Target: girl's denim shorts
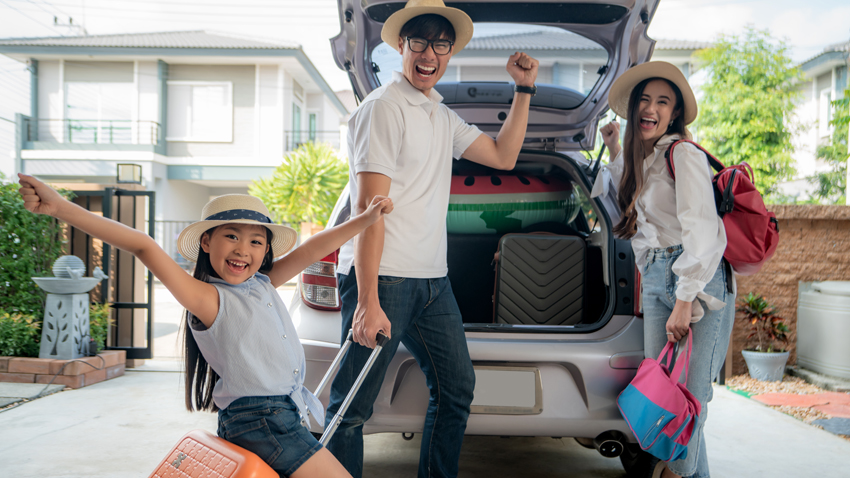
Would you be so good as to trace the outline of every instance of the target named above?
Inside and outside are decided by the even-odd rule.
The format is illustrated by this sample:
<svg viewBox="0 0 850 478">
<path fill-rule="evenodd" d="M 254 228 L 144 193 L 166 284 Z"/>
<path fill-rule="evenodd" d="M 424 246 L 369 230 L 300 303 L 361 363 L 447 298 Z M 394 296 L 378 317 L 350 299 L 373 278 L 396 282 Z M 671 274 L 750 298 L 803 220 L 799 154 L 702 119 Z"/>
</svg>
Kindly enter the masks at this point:
<svg viewBox="0 0 850 478">
<path fill-rule="evenodd" d="M 218 412 L 218 436 L 232 443 L 256 454 L 280 474 L 287 476 L 292 474 L 314 454 L 320 450 L 321 446 L 315 438 L 304 425 L 297 406 L 289 396 L 273 396 L 269 397 L 243 397 L 233 402 L 225 409 Z"/>
</svg>

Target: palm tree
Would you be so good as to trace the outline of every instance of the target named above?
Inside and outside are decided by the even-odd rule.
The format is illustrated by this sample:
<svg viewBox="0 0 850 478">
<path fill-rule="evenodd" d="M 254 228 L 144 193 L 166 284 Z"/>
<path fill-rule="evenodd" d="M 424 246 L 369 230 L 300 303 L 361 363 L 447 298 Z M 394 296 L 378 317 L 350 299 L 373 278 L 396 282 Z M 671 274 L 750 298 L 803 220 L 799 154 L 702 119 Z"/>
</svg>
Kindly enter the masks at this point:
<svg viewBox="0 0 850 478">
<path fill-rule="evenodd" d="M 286 156 L 282 164 L 276 168 L 271 177 L 266 177 L 252 183 L 249 187 L 249 194 L 259 198 L 267 205 L 275 221 L 293 224 L 310 223 L 325 225 L 341 192 L 348 181 L 348 163 L 339 158 L 333 147 L 326 143 L 307 142 Z"/>
</svg>

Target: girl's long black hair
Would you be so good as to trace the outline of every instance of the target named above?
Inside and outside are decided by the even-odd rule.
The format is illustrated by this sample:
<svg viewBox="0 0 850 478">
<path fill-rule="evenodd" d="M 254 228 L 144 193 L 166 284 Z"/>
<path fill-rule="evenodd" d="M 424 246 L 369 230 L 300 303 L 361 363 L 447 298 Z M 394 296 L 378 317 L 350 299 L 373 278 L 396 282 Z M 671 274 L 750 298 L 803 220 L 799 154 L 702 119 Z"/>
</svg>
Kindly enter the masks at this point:
<svg viewBox="0 0 850 478">
<path fill-rule="evenodd" d="M 201 352 L 190 329 L 190 324 L 196 327 L 204 328 L 203 324 L 192 314 L 187 309 L 180 327 L 184 344 L 184 369 L 186 374 L 185 387 L 185 405 L 189 411 L 208 411 L 215 412 L 219 410 L 213 400 L 213 390 L 220 377 L 211 367 Z M 198 243 L 198 257 L 193 276 L 194 278 L 208 283 L 212 277 L 220 278 L 211 265 L 209 254 Z M 270 246 L 258 271 L 267 275 L 272 269 L 274 256 Z M 272 235 L 270 230 L 266 229 L 267 244 L 271 245 Z M 211 235 L 215 228 L 206 231 L 203 235 Z"/>
</svg>

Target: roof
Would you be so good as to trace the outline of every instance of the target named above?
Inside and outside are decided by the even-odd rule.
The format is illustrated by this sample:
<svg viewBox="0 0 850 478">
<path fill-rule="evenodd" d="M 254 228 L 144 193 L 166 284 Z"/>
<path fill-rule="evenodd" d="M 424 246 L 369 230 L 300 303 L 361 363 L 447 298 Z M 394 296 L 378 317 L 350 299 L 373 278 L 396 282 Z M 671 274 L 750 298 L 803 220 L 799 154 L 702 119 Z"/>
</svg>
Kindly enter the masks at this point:
<svg viewBox="0 0 850 478">
<path fill-rule="evenodd" d="M 354 111 L 357 106 L 357 102 L 353 90 L 348 89 L 344 90 L 340 90 L 335 92 L 336 95 L 342 103 L 349 111 Z"/>
<path fill-rule="evenodd" d="M 579 35 L 566 31 L 556 31 L 552 29 L 545 30 L 474 37 L 464 49 L 471 50 L 595 50 L 603 48 L 596 43 Z M 696 50 L 711 47 L 711 42 L 706 42 L 682 40 L 659 40 L 656 44 L 656 50 Z"/>
<path fill-rule="evenodd" d="M 819 53 L 801 62 L 800 65 L 804 71 L 819 67 L 820 66 L 827 62 L 842 61 L 846 61 L 849 53 L 850 53 L 850 40 L 829 45 L 826 47 Z"/>
<path fill-rule="evenodd" d="M 199 49 L 300 49 L 300 44 L 275 40 L 263 40 L 240 36 L 228 33 L 213 33 L 205 31 L 184 31 L 182 32 L 169 32 L 101 35 L 66 37 L 23 38 L 11 39 L 0 39 L 0 45 L 5 46 L 99 47 L 116 48 L 176 48 Z"/>
</svg>

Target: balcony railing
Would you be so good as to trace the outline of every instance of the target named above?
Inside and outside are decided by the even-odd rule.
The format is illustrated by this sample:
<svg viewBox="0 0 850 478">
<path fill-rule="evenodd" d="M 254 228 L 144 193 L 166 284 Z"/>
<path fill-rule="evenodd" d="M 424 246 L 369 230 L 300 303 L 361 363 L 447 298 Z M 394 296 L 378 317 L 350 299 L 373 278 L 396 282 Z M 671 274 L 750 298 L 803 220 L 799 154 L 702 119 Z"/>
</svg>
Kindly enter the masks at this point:
<svg viewBox="0 0 850 478">
<path fill-rule="evenodd" d="M 303 144 L 309 142 L 328 143 L 337 150 L 340 149 L 340 130 L 328 131 L 290 130 L 285 132 L 285 144 L 284 142 L 285 151 L 293 151 Z"/>
<path fill-rule="evenodd" d="M 126 144 L 157 145 L 159 141 L 160 127 L 159 123 L 151 121 L 117 120 L 37 119 L 28 119 L 26 131 L 28 141 L 83 144 Z"/>
</svg>

